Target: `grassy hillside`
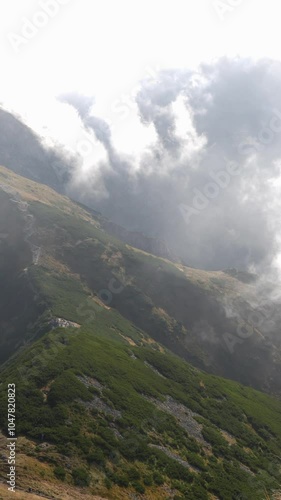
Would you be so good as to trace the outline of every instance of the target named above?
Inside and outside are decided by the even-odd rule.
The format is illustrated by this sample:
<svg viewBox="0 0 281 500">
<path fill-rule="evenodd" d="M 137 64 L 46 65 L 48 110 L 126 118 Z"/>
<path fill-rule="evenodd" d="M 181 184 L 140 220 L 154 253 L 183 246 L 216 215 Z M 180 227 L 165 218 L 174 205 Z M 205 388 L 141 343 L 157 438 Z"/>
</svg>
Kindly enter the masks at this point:
<svg viewBox="0 0 281 500">
<path fill-rule="evenodd" d="M 41 477 L 47 482 L 43 493 L 53 493 L 58 481 L 84 487 L 86 491 L 112 499 L 127 498 L 134 490 L 143 498 L 168 498 L 175 498 L 202 499 L 214 498 L 233 499 L 239 498 L 256 500 L 265 498 L 265 492 L 278 489 L 280 482 L 281 404 L 268 396 L 235 383 L 198 371 L 179 358 L 167 352 L 113 311 L 99 310 L 94 321 L 78 328 L 57 328 L 45 335 L 22 353 L 2 370 L 1 379 L 0 408 L 5 408 L 7 383 L 17 382 L 17 430 L 19 437 L 18 451 L 31 465 L 28 482 L 23 464 L 19 467 L 18 476 L 21 487 L 31 483 L 33 488 L 38 490 Z M 1 429 L 7 429 L 5 412 L 1 412 Z"/>
<path fill-rule="evenodd" d="M 6 455 L 6 404 L 8 382 L 17 384 L 18 484 L 24 491 L 30 487 L 36 492 L 55 498 L 81 498 L 96 494 L 109 499 L 244 499 L 267 499 L 280 485 L 281 403 L 276 399 L 238 383 L 198 370 L 198 366 L 268 390 L 278 390 L 280 365 L 278 346 L 266 347 L 259 330 L 234 353 L 229 353 L 223 343 L 224 331 L 235 333 L 235 320 L 227 317 L 223 302 L 225 298 L 233 305 L 242 302 L 244 309 L 250 306 L 246 299 L 254 293 L 253 283 L 226 273 L 211 273 L 186 268 L 127 246 L 107 234 L 103 229 L 101 219 L 51 190 L 0 168 L 0 269 L 2 281 L 0 340 L 1 345 L 0 426 L 3 432 L 0 438 L 0 445 Z M 0 467 L 3 478 L 6 473 L 5 459 Z"/>
<path fill-rule="evenodd" d="M 271 393 L 281 394 L 281 348 L 279 331 L 280 317 L 280 307 L 270 311 L 270 317 L 256 323 L 254 318 L 258 315 L 264 319 L 264 311 L 253 305 L 257 302 L 255 283 L 246 275 L 233 272 L 209 272 L 188 268 L 151 255 L 124 244 L 106 233 L 103 228 L 103 219 L 48 188 L 18 176 L 3 167 L 0 171 L 0 190 L 3 199 L 1 225 L 9 225 L 1 231 L 10 235 L 0 241 L 0 252 L 4 252 L 3 263 L 13 257 L 13 270 L 26 268 L 25 274 L 16 274 L 12 285 L 20 290 L 22 285 L 17 280 L 26 280 L 33 291 L 33 309 L 25 308 L 28 317 L 18 326 L 13 318 L 5 322 L 13 325 L 14 331 L 4 343 L 9 343 L 11 338 L 23 338 L 24 333 L 32 327 L 35 318 L 54 307 L 61 299 L 58 295 L 62 280 L 75 279 L 74 288 L 87 288 L 86 296 L 97 297 L 107 305 L 118 310 L 122 315 L 177 354 L 198 367 Z M 69 297 L 62 314 L 67 319 L 73 318 L 73 305 Z M 12 351 L 5 344 L 2 358 Z M 15 217 L 10 223 L 5 211 Z M 274 313 L 278 315 L 274 322 L 270 321 Z M 40 279 L 40 274 L 45 273 L 44 280 Z M 12 287 L 11 296 L 15 295 Z"/>
</svg>

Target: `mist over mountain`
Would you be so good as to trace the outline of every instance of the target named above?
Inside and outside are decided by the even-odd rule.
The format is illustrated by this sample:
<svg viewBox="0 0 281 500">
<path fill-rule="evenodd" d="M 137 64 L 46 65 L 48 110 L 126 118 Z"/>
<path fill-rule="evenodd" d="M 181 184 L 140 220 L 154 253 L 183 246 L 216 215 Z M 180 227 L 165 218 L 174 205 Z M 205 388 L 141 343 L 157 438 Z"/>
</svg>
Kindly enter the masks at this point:
<svg viewBox="0 0 281 500">
<path fill-rule="evenodd" d="M 24 123 L 20 117 L 0 108 L 0 164 L 5 165 L 16 173 L 21 174 L 35 181 L 38 181 L 51 187 L 60 193 L 65 193 L 70 192 L 76 200 L 84 200 L 84 192 L 72 191 L 70 187 L 74 173 L 79 166 L 79 160 L 69 153 L 66 157 L 65 149 L 57 144 L 56 146 L 47 145 L 43 137 L 38 136 L 33 130 Z M 179 257 L 173 254 L 165 243 L 160 239 L 153 237 L 149 237 L 141 232 L 135 231 L 130 231 L 120 225 L 116 224 L 104 217 L 103 220 L 103 226 L 110 234 L 131 245 L 159 256 L 173 260 L 178 261 Z M 94 202 L 88 204 L 94 208 Z"/>
<path fill-rule="evenodd" d="M 1 64 L 0 107 L 0 499 L 107 500 L 281 500 L 281 88 L 280 7 L 276 1 L 234 0 L 112 1 L 26 0 L 0 3 Z"/>
<path fill-rule="evenodd" d="M 149 235 L 162 237 L 172 250 L 192 266 L 215 269 L 233 267 L 246 269 L 253 266 L 261 270 L 272 263 L 279 251 L 280 224 L 279 220 L 280 204 L 278 192 L 280 179 L 280 167 L 281 99 L 279 91 L 281 80 L 281 63 L 268 60 L 254 61 L 237 58 L 233 60 L 224 58 L 212 64 L 201 66 L 198 71 L 162 71 L 154 78 L 144 80 L 136 97 L 140 119 L 144 126 L 153 125 L 157 135 L 157 142 L 147 147 L 138 161 L 118 151 L 108 124 L 102 119 L 95 117 L 95 106 L 92 101 L 80 95 L 68 95 L 62 98 L 76 108 L 86 128 L 92 132 L 105 149 L 108 159 L 101 165 L 93 164 L 84 183 L 77 177 L 77 187 L 74 191 L 76 196 L 80 196 L 82 191 L 87 204 L 94 206 L 115 221 L 133 230 L 140 230 Z M 95 195 L 90 194 L 93 188 Z"/>
<path fill-rule="evenodd" d="M 109 234 L 103 216 L 44 185 L 18 175 L 4 167 L 0 167 L 0 349 L 0 445 L 4 442 L 7 425 L 7 385 L 11 379 L 17 381 L 17 450 L 21 458 L 18 468 L 18 481 L 23 495 L 34 491 L 42 497 L 61 498 L 65 491 L 74 499 L 87 498 L 82 492 L 114 500 L 131 499 L 134 491 L 144 498 L 167 499 L 167 488 L 182 500 L 210 500 L 216 495 L 227 500 L 237 499 L 242 491 L 246 500 L 264 500 L 264 491 L 272 492 L 280 486 L 280 465 L 281 379 L 280 306 L 269 299 L 274 290 L 266 289 L 254 274 L 233 271 L 213 272 L 193 269 L 153 255 L 123 243 Z M 5 475 L 7 462 L 0 460 L 0 474 Z M 263 293 L 267 293 L 267 302 L 263 303 Z M 30 465 L 28 470 L 23 466 L 27 461 Z"/>
<path fill-rule="evenodd" d="M 65 106 L 73 105 L 86 132 L 93 141 L 93 153 L 85 157 L 73 148 L 72 161 L 56 151 L 42 149 L 36 136 L 30 131 L 30 143 L 22 155 L 20 142 L 14 149 L 14 138 L 18 135 L 9 122 L 13 119 L 2 112 L 1 129 L 1 151 L 3 164 L 14 165 L 31 178 L 46 182 L 59 191 L 63 189 L 73 198 L 102 213 L 114 222 L 131 231 L 142 233 L 147 237 L 161 240 L 171 253 L 191 266 L 207 269 L 220 269 L 235 268 L 263 273 L 275 272 L 280 252 L 280 199 L 279 195 L 280 169 L 281 98 L 278 90 L 281 82 L 281 63 L 270 60 L 229 59 L 223 58 L 211 64 L 201 65 L 197 71 L 165 70 L 141 81 L 134 100 L 140 122 L 144 128 L 152 127 L 157 137 L 136 157 L 120 150 L 110 123 L 95 114 L 94 98 L 71 92 L 60 97 L 63 114 Z M 95 157 L 95 148 L 103 150 L 104 158 L 99 160 Z M 37 168 L 30 167 L 30 154 L 33 163 Z M 38 147 L 42 156 L 38 162 Z M 29 160 L 26 170 L 23 162 Z"/>
<path fill-rule="evenodd" d="M 53 148 L 48 148 L 42 144 L 43 138 L 40 138 L 32 129 L 22 122 L 20 118 L 0 107 L 0 163 L 6 166 L 16 172 L 36 181 L 46 184 L 50 186 L 59 192 L 65 192 L 66 187 L 71 175 L 71 163 L 66 164 L 65 159 L 60 152 Z"/>
</svg>

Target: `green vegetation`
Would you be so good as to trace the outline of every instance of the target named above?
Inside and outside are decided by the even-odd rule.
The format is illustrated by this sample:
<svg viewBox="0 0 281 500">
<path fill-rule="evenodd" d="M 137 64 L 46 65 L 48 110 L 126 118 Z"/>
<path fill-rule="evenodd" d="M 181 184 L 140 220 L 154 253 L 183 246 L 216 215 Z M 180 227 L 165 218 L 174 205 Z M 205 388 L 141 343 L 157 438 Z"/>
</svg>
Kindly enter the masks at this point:
<svg viewBox="0 0 281 500">
<path fill-rule="evenodd" d="M 74 482 L 75 485 L 77 486 L 84 487 L 89 486 L 90 482 L 90 477 L 87 471 L 83 468 L 77 468 L 72 471 L 72 475 Z"/>
<path fill-rule="evenodd" d="M 10 336 L 0 338 L 4 362 L 0 374 L 0 427 L 5 434 L 7 427 L 7 384 L 17 382 L 17 434 L 26 439 L 24 453 L 35 461 L 49 464 L 52 479 L 104 494 L 110 498 L 128 498 L 132 494 L 156 494 L 165 499 L 167 487 L 175 490 L 175 499 L 206 500 L 215 497 L 227 500 L 265 500 L 265 494 L 280 488 L 281 404 L 279 400 L 246 386 L 199 370 L 208 358 L 208 349 L 200 344 L 191 327 L 199 318 L 208 320 L 220 335 L 230 325 L 208 289 L 210 285 L 219 287 L 221 278 L 201 287 L 196 279 L 187 279 L 184 272 L 171 263 L 125 246 L 105 233 L 95 219 L 74 204 L 52 193 L 44 205 L 37 200 L 33 189 L 34 201 L 29 201 L 29 208 L 36 218 L 35 243 L 44 249 L 41 261 L 33 266 L 27 247 L 21 257 L 5 247 L 5 256 L 11 255 L 8 274 L 0 266 L 0 272 L 11 298 L 16 295 L 11 308 L 7 307 L 6 322 L 14 325 Z M 235 365 L 228 366 L 225 351 L 219 348 L 211 353 L 221 373 L 227 374 Z M 253 383 L 251 370 L 245 368 L 250 350 L 241 361 L 241 379 Z M 27 340 L 27 344 L 12 354 L 11 345 L 15 339 Z M 103 304 L 100 291 L 105 290 L 111 294 L 109 303 Z M 77 324 L 57 327 L 57 317 Z M 17 235 L 22 242 L 21 226 L 18 222 Z M 22 308 L 19 301 L 24 294 L 25 300 Z M 18 270 L 27 267 L 19 277 Z M 186 359 L 195 363 L 197 368 L 188 363 Z"/>
<path fill-rule="evenodd" d="M 64 481 L 66 476 L 66 472 L 64 468 L 61 466 L 57 466 L 56 468 L 55 466 L 54 472 L 54 476 L 55 474 L 56 478 L 62 481 Z"/>
<path fill-rule="evenodd" d="M 109 323 L 101 321 L 100 330 L 87 326 L 78 329 L 57 329 L 45 335 L 2 372 L 3 387 L 18 374 L 18 367 L 26 367 L 27 376 L 18 382 L 18 432 L 39 442 L 43 433 L 45 440 L 55 445 L 59 453 L 71 457 L 79 457 L 81 466 L 72 470 L 73 484 L 86 487 L 90 484 L 92 467 L 101 470 L 107 479 L 107 486 L 114 484 L 122 488 L 133 487 L 138 494 L 151 487 L 160 487 L 163 481 L 176 485 L 179 495 L 187 495 L 191 499 L 206 496 L 208 492 L 227 499 L 235 498 L 238 491 L 243 492 L 244 498 L 256 500 L 262 499 L 261 480 L 268 490 L 278 488 L 278 457 L 281 441 L 281 406 L 279 402 L 263 394 L 235 383 L 199 372 L 174 355 L 141 345 L 137 347 L 129 346 L 118 336 L 109 338 L 105 330 L 112 330 L 114 315 L 112 311 Z M 177 413 L 169 414 L 155 405 L 155 401 L 165 402 L 167 396 L 196 412 L 198 421 L 202 428 L 202 437 L 211 445 L 212 455 L 205 454 L 205 446 L 180 425 Z M 163 445 L 199 471 L 195 472 L 151 445 Z M 91 391 L 81 380 L 97 380 L 102 388 Z M 231 434 L 236 444 L 230 445 L 221 434 L 220 429 Z M 60 463 L 54 471 L 56 478 L 65 479 Z M 41 364 L 42 351 L 49 352 L 48 363 Z M 49 387 L 46 402 L 41 391 L 41 387 Z M 2 408 L 5 402 L 6 393 L 4 388 L 0 394 Z M 6 429 L 6 416 L 2 415 L 1 428 Z M 145 362 L 157 369 L 165 378 L 157 374 Z"/>
</svg>

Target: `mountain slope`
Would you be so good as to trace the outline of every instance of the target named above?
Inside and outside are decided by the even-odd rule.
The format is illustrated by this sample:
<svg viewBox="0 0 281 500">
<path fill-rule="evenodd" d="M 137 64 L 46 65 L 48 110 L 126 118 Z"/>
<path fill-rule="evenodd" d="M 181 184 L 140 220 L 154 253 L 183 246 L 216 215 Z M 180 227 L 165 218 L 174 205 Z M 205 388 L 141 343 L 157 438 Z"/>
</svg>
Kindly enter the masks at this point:
<svg viewBox="0 0 281 500">
<path fill-rule="evenodd" d="M 49 186 L 60 193 L 66 193 L 68 190 L 68 186 L 73 170 L 73 163 L 58 151 L 53 148 L 47 148 L 43 146 L 41 138 L 32 130 L 17 116 L 0 107 L 0 165 L 4 165 L 16 173 L 35 181 Z M 110 234 L 131 245 L 159 256 L 178 261 L 179 259 L 173 255 L 165 243 L 159 239 L 148 237 L 141 233 L 136 231 L 129 231 L 122 227 L 110 221 L 104 217 L 100 217 L 100 221 L 105 230 Z"/>
<path fill-rule="evenodd" d="M 27 316 L 20 329 L 15 325 L 14 337 L 21 338 L 27 327 L 31 336 L 32 318 L 37 318 L 60 300 L 57 295 L 62 279 L 77 279 L 88 290 L 84 297 L 95 296 L 105 304 L 116 309 L 126 318 L 177 354 L 199 367 L 220 375 L 235 379 L 245 384 L 276 394 L 281 394 L 281 351 L 279 329 L 280 309 L 276 306 L 269 319 L 276 315 L 275 322 L 253 324 L 252 316 L 260 311 L 252 305 L 257 300 L 255 283 L 249 282 L 248 276 L 237 278 L 226 272 L 207 272 L 189 268 L 151 255 L 124 244 L 103 231 L 103 218 L 59 195 L 47 187 L 17 176 L 3 167 L 0 171 L 0 187 L 6 210 L 17 213 L 19 230 L 16 241 L 8 235 L 14 226 L 5 227 L 5 216 L 2 222 L 3 227 L 2 252 L 17 255 L 17 259 L 23 259 L 24 252 L 19 252 L 19 240 L 29 254 L 29 264 L 21 265 L 26 270 L 15 278 L 14 286 L 21 286 L 16 280 L 28 280 L 29 289 L 33 290 L 33 312 L 26 310 Z M 65 313 L 65 319 L 72 319 L 73 311 L 72 306 Z M 43 281 L 48 288 L 49 298 L 45 301 Z"/>
<path fill-rule="evenodd" d="M 49 150 L 43 147 L 39 137 L 25 124 L 16 116 L 0 107 L 0 164 L 2 164 L 19 174 L 36 181 L 50 186 L 60 192 L 64 192 L 66 182 L 69 178 L 70 172 L 67 172 L 66 166 L 60 155 L 53 150 Z"/>
<path fill-rule="evenodd" d="M 259 331 L 249 339 L 251 349 L 242 354 L 227 358 L 222 346 L 200 336 L 204 320 L 206 333 L 215 331 L 221 342 L 226 328 L 236 328 L 226 316 L 222 298 L 249 307 L 247 300 L 256 291 L 252 283 L 246 283 L 226 273 L 208 273 L 178 265 L 127 246 L 107 234 L 102 228 L 100 218 L 47 187 L 18 176 L 7 169 L 0 168 L 1 275 L 7 294 L 2 291 L 0 340 L 1 344 L 0 426 L 3 432 L 0 443 L 5 458 L 0 468 L 3 479 L 6 474 L 7 384 L 16 383 L 17 405 L 16 420 L 18 461 L 17 465 L 18 485 L 26 491 L 29 487 L 47 497 L 60 498 L 69 490 L 69 497 L 75 499 L 91 494 L 110 499 L 188 499 L 261 500 L 280 487 L 281 403 L 276 399 L 238 383 L 205 373 L 187 363 L 181 356 L 200 366 L 261 386 L 265 375 L 268 390 L 278 389 L 278 345 L 268 350 L 271 366 L 266 363 L 261 377 L 259 371 L 264 347 Z"/>
<path fill-rule="evenodd" d="M 195 369 L 162 348 L 113 311 L 102 308 L 87 325 L 54 329 L 17 356 L 1 373 L 1 408 L 5 407 L 7 383 L 17 382 L 17 414 L 18 452 L 21 458 L 18 468 L 18 481 L 23 488 L 29 485 L 47 495 L 54 494 L 61 479 L 71 485 L 84 486 L 85 491 L 114 499 L 129 498 L 134 490 L 146 498 L 183 498 L 196 499 L 225 498 L 263 499 L 265 491 L 278 488 L 280 464 L 278 457 L 281 437 L 281 404 L 267 396 L 232 382 L 208 375 Z M 1 426 L 3 430 L 7 428 L 6 416 L 1 411 Z M 30 463 L 27 479 L 23 463 Z"/>
</svg>

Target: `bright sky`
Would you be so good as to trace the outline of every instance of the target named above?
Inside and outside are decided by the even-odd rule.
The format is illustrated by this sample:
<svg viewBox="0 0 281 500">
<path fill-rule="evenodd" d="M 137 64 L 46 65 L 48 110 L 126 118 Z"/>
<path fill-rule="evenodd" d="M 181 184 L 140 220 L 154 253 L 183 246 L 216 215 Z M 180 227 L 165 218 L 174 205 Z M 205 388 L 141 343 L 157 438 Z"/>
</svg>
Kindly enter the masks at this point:
<svg viewBox="0 0 281 500">
<path fill-rule="evenodd" d="M 131 138 L 141 149 L 148 139 L 148 131 L 139 125 L 137 115 L 129 112 L 139 78 L 156 75 L 157 69 L 175 67 L 188 68 L 224 55 L 281 58 L 279 2 L 275 0 L 102 0 L 29 0 L 0 0 L 0 57 L 1 63 L 0 100 L 22 114 L 38 129 L 45 125 L 64 141 L 70 132 L 71 110 L 59 113 L 54 97 L 63 92 L 73 90 L 95 96 L 96 102 L 94 110 L 96 114 L 114 122 L 116 118 L 116 109 L 119 105 L 118 119 L 122 118 L 122 126 L 117 126 L 120 144 L 127 140 L 129 131 L 134 130 Z M 44 9 L 52 13 L 44 15 Z M 124 107 L 120 117 L 120 105 Z M 44 24 L 38 29 L 35 24 Z"/>
</svg>

